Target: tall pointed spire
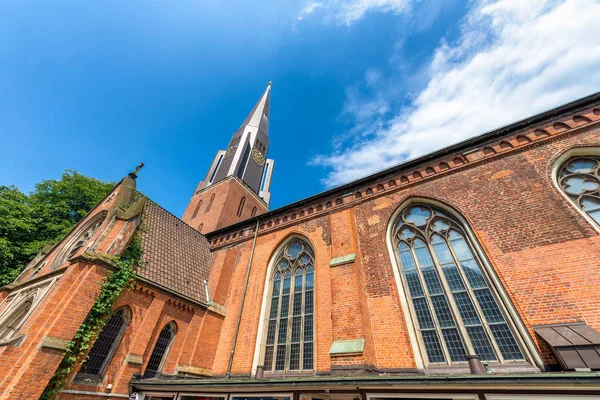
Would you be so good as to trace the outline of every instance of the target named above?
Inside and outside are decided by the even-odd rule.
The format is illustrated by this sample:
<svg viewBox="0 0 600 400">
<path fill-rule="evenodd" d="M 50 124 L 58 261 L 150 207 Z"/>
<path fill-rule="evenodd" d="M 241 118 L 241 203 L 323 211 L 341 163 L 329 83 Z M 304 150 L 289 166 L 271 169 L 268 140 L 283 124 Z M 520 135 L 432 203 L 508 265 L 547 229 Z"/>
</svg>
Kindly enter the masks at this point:
<svg viewBox="0 0 600 400">
<path fill-rule="evenodd" d="M 263 95 L 255 105 L 247 117 L 242 124 L 239 129 L 241 129 L 245 126 L 250 126 L 259 128 L 264 134 L 268 136 L 268 124 L 270 101 L 270 94 L 272 83 L 273 82 L 269 82 L 267 87 Z"/>
<path fill-rule="evenodd" d="M 213 184 L 231 176 L 238 178 L 261 198 L 268 205 L 270 198 L 269 188 L 274 161 L 266 159 L 269 142 L 268 131 L 270 107 L 270 94 L 273 83 L 269 82 L 264 92 L 242 124 L 233 135 L 226 151 L 218 151 L 204 181 L 201 181 L 196 189 L 196 193 Z"/>
</svg>

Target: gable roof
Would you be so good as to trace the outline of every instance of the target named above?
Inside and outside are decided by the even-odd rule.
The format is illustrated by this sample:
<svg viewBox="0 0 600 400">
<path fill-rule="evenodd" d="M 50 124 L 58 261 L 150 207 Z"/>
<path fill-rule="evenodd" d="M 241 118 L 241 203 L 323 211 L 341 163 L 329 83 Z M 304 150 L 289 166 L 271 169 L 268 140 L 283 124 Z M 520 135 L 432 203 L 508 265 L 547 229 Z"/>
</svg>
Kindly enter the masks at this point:
<svg viewBox="0 0 600 400">
<path fill-rule="evenodd" d="M 146 202 L 144 221 L 140 231 L 142 242 L 144 267 L 138 270 L 137 274 L 143 278 L 177 292 L 196 301 L 207 304 L 207 296 L 204 281 L 209 279 L 212 260 L 208 242 L 203 235 L 149 199 Z"/>
</svg>

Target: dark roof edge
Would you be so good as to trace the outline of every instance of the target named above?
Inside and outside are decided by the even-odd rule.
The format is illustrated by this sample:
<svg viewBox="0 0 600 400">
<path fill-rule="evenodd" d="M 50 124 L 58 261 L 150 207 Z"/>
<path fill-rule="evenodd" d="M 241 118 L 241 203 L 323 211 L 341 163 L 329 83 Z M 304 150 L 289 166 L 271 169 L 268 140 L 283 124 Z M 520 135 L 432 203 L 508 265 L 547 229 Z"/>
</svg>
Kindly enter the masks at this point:
<svg viewBox="0 0 600 400">
<path fill-rule="evenodd" d="M 339 384 L 363 387 L 370 385 L 419 384 L 445 383 L 452 384 L 512 384 L 516 385 L 533 384 L 565 384 L 584 383 L 600 385 L 600 374 L 592 372 L 580 373 L 540 373 L 512 374 L 502 375 L 498 374 L 482 375 L 434 375 L 426 376 L 420 375 L 402 376 L 376 376 L 342 377 L 338 376 L 277 379 L 181 379 L 166 380 L 156 379 L 149 380 L 141 379 L 132 379 L 130 385 L 134 387 L 168 386 L 191 387 L 226 387 L 230 388 L 239 387 L 246 388 L 268 386 L 274 387 L 281 386 L 294 386 L 331 385 Z"/>
<path fill-rule="evenodd" d="M 600 91 L 590 95 L 510 124 L 467 139 L 416 158 L 409 160 L 342 185 L 289 204 L 252 218 L 233 224 L 205 234 L 207 238 L 247 225 L 253 219 L 262 220 L 314 201 L 320 198 L 326 198 L 339 191 L 342 196 L 348 193 L 355 187 L 373 180 L 377 180 L 396 173 L 403 169 L 413 167 L 436 158 L 464 150 L 469 147 L 484 143 L 501 136 L 510 134 L 526 128 L 531 125 L 555 118 L 590 106 L 600 101 Z"/>
</svg>

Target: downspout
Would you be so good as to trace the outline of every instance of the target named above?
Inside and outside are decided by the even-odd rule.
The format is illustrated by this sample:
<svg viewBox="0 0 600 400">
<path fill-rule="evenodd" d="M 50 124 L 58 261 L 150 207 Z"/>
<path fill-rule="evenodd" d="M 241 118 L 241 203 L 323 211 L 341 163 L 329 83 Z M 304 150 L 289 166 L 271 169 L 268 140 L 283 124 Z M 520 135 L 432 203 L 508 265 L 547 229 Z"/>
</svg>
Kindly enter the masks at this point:
<svg viewBox="0 0 600 400">
<path fill-rule="evenodd" d="M 236 345 L 241 321 L 242 313 L 245 301 L 247 289 L 249 281 L 251 267 L 259 228 L 259 219 L 257 217 L 254 237 L 250 256 L 247 269 L 243 292 L 242 299 L 238 316 L 236 326 L 234 337 L 227 370 L 226 377 L 228 379 L 230 378 L 232 365 L 235 352 Z"/>
</svg>

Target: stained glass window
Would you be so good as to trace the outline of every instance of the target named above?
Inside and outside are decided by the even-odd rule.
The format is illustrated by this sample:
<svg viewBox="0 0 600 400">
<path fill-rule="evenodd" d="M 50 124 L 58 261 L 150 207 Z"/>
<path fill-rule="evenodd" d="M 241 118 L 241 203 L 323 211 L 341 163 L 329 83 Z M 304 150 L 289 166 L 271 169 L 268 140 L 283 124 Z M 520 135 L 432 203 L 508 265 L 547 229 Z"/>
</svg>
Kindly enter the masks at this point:
<svg viewBox="0 0 600 400">
<path fill-rule="evenodd" d="M 588 214 L 595 222 L 600 224 L 600 178 L 599 171 L 600 157 L 596 156 L 577 156 L 571 158 L 561 166 L 558 172 L 557 178 L 559 186 L 574 203 L 578 207 Z"/>
<path fill-rule="evenodd" d="M 466 361 L 466 354 L 475 354 L 487 361 L 501 362 L 524 359 L 521 349 L 482 270 L 480 261 L 461 223 L 438 208 L 424 204 L 410 206 L 404 210 L 396 225 L 395 242 L 401 269 L 416 327 L 420 335 L 421 345 L 429 364 L 448 364 Z"/>
<path fill-rule="evenodd" d="M 271 291 L 267 316 L 266 333 L 264 343 L 264 367 L 266 372 L 283 373 L 290 371 L 301 371 L 314 370 L 314 252 L 307 242 L 294 238 L 284 247 L 276 257 L 274 270 L 271 280 Z"/>
</svg>

